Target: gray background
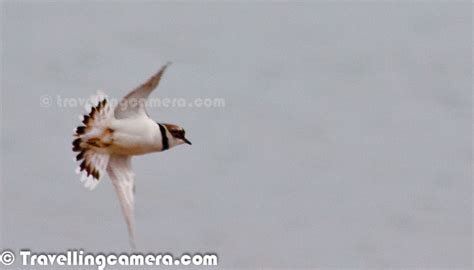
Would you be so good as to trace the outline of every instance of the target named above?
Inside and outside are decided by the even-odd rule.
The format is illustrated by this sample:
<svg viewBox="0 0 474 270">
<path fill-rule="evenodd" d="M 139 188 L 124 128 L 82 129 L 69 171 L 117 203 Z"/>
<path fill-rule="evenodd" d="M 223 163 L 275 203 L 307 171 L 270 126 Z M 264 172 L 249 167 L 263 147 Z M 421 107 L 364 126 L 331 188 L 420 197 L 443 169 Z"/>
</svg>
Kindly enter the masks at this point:
<svg viewBox="0 0 474 270">
<path fill-rule="evenodd" d="M 128 251 L 126 230 L 114 192 L 107 177 L 93 193 L 84 189 L 74 171 L 71 148 L 72 133 L 83 108 L 40 107 L 40 96 L 86 97 L 101 88 L 114 97 L 120 97 L 147 78 L 168 60 L 173 62 L 154 97 L 221 97 L 226 99 L 226 108 L 151 108 L 148 113 L 158 121 L 176 123 L 185 127 L 194 146 L 181 146 L 167 152 L 138 157 L 133 160 L 137 181 L 136 214 L 139 250 L 158 252 L 216 252 L 220 257 L 220 266 L 249 268 L 262 267 L 453 267 L 470 268 L 472 249 L 471 122 L 471 3 L 423 2 L 387 3 L 351 2 L 204 4 L 180 3 L 60 3 L 2 2 L 2 137 L 1 248 L 30 248 L 34 251 L 64 251 L 69 248 L 83 248 L 89 251 L 115 252 Z"/>
</svg>

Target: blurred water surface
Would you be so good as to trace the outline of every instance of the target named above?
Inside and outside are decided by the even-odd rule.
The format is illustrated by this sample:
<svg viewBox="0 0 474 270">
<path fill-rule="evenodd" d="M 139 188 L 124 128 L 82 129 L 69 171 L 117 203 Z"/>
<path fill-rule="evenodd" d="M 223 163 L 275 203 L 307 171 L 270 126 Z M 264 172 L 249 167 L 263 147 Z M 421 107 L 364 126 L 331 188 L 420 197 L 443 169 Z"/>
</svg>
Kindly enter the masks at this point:
<svg viewBox="0 0 474 270">
<path fill-rule="evenodd" d="M 88 251 L 119 252 L 128 250 L 126 230 L 114 192 L 107 177 L 93 193 L 83 189 L 75 172 L 71 149 L 72 131 L 83 108 L 61 108 L 55 102 L 58 97 L 87 97 L 100 88 L 117 99 L 147 78 L 168 60 L 173 62 L 154 97 L 193 98 L 217 97 L 226 99 L 226 108 L 149 108 L 149 114 L 158 121 L 176 123 L 184 126 L 193 145 L 177 147 L 171 151 L 134 158 L 133 163 L 136 175 L 136 212 L 139 250 L 155 252 L 217 252 L 222 267 L 250 268 L 263 267 L 470 267 L 472 250 L 471 103 L 471 4 L 440 2 L 393 3 L 353 2 L 197 4 L 161 2 L 126 3 L 110 2 L 46 2 L 42 3 L 3 1 L 1 17 L 2 41 L 2 122 L 1 131 L 2 185 L 1 248 L 29 248 L 35 251 L 64 251 L 69 248 L 83 248 Z M 54 102 L 48 109 L 41 106 L 40 98 L 46 95 Z"/>
</svg>

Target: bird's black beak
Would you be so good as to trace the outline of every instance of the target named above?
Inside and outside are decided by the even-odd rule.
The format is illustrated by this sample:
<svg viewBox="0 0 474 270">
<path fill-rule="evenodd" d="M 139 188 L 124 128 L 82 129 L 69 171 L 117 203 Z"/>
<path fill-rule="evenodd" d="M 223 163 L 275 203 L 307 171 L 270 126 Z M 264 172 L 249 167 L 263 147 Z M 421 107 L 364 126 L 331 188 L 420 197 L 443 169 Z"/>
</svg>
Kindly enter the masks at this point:
<svg viewBox="0 0 474 270">
<path fill-rule="evenodd" d="M 185 138 L 183 139 L 185 142 L 186 143 L 190 145 L 192 145 L 192 144 L 188 139 Z"/>
</svg>

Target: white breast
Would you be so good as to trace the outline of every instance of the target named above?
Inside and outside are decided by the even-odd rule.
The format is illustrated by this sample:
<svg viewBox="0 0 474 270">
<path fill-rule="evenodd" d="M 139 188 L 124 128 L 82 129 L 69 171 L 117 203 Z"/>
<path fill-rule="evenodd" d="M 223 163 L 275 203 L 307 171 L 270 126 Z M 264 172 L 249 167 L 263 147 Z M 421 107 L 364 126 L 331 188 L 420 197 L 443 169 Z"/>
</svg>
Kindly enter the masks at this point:
<svg viewBox="0 0 474 270">
<path fill-rule="evenodd" d="M 127 118 L 123 119 L 113 120 L 110 126 L 113 130 L 113 142 L 110 148 L 110 152 L 123 155 L 139 155 L 147 153 L 161 151 L 162 149 L 162 140 L 160 131 L 158 125 L 154 121 L 149 118 Z"/>
</svg>

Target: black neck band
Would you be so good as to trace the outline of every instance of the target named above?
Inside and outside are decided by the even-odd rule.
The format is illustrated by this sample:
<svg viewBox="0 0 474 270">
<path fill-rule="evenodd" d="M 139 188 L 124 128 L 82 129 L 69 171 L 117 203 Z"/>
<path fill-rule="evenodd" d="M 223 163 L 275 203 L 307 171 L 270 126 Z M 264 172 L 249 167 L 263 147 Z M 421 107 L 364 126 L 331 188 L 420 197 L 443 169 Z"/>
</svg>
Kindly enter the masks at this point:
<svg viewBox="0 0 474 270">
<path fill-rule="evenodd" d="M 162 151 L 164 151 L 168 149 L 169 149 L 169 143 L 168 138 L 166 132 L 166 130 L 164 126 L 158 123 L 160 130 L 162 138 L 162 144 L 163 148 Z"/>
</svg>

